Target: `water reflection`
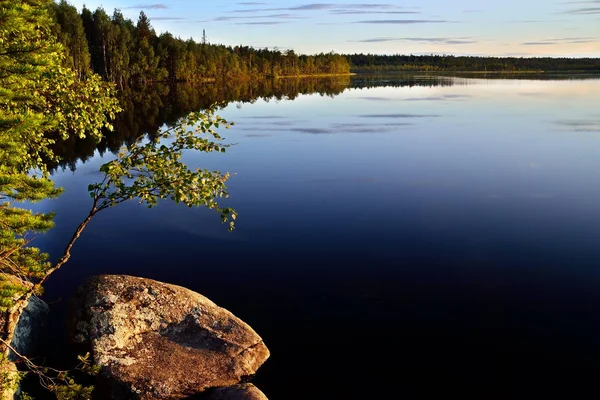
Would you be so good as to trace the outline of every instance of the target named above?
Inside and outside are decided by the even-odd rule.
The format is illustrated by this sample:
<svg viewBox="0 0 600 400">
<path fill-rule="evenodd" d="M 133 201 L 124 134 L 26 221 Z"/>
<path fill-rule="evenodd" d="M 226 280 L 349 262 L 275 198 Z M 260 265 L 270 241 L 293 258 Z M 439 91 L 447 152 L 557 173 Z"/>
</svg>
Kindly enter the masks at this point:
<svg viewBox="0 0 600 400">
<path fill-rule="evenodd" d="M 181 207 L 166 202 L 151 210 L 125 203 L 97 219 L 81 239 L 69 264 L 51 278 L 45 296 L 55 306 L 90 274 L 119 273 L 144 276 L 190 287 L 233 311 L 260 332 L 273 354 L 254 381 L 269 397 L 290 399 L 397 398 L 399 387 L 419 391 L 447 376 L 458 385 L 475 381 L 510 392 L 522 394 L 523 382 L 558 374 L 563 380 L 572 365 L 595 366 L 600 356 L 600 279 L 598 238 L 600 234 L 600 138 L 597 131 L 600 81 L 500 79 L 386 77 L 382 80 L 361 76 L 330 85 L 330 93 L 303 95 L 268 92 L 262 97 L 230 97 L 221 115 L 237 123 L 225 136 L 237 144 L 225 156 L 189 156 L 190 164 L 237 173 L 230 179 L 231 205 L 240 212 L 238 229 L 230 235 L 206 210 Z M 57 228 L 37 242 L 45 252 L 58 254 L 89 201 L 85 188 L 103 160 L 98 156 L 74 173 L 55 174 L 58 184 L 65 187 L 65 195 L 53 204 L 40 205 L 57 212 Z M 225 89 L 214 87 L 178 88 L 177 94 L 164 93 L 149 108 L 156 116 L 144 117 L 135 105 L 128 111 L 139 132 L 149 132 L 176 116 L 176 107 L 185 107 L 184 95 L 199 108 L 220 98 L 198 94 Z"/>
<path fill-rule="evenodd" d="M 165 85 L 159 84 L 126 89 L 118 94 L 124 111 L 114 120 L 115 132 L 106 132 L 104 140 L 98 144 L 93 140 L 73 137 L 66 141 L 58 141 L 53 150 L 62 158 L 59 163 L 48 162 L 50 169 L 68 169 L 75 172 L 78 161 L 88 162 L 97 151 L 101 156 L 108 152 L 116 152 L 123 144 L 130 144 L 142 135 L 154 135 L 164 126 L 171 126 L 190 112 L 207 108 L 217 103 L 224 107 L 233 103 L 238 109 L 261 100 L 267 102 L 271 101 L 296 100 L 300 95 L 311 94 L 334 97 L 348 91 L 362 92 L 367 89 L 369 95 L 352 96 L 355 101 L 385 104 L 394 102 L 446 104 L 451 101 L 465 102 L 476 97 L 481 93 L 436 92 L 433 96 L 429 90 L 414 93 L 428 93 L 422 96 L 412 95 L 402 97 L 385 95 L 392 92 L 373 91 L 369 89 L 423 88 L 442 88 L 454 86 L 496 86 L 499 90 L 510 89 L 518 96 L 543 100 L 561 95 L 572 95 L 574 90 L 586 93 L 586 86 L 573 87 L 569 86 L 545 85 L 546 81 L 600 81 L 600 74 L 503 74 L 467 73 L 448 76 L 441 73 L 420 74 L 398 73 L 357 75 L 352 77 L 288 79 L 231 82 L 225 85 L 209 84 L 192 85 L 188 84 Z M 281 115 L 243 117 L 254 120 L 250 127 L 238 126 L 238 130 L 261 131 L 247 134 L 246 137 L 270 137 L 276 131 L 287 131 L 311 134 L 329 134 L 343 132 L 381 132 L 380 128 L 373 129 L 373 123 L 363 124 L 359 123 L 341 124 L 325 128 L 301 125 L 302 121 L 285 120 Z M 552 122 L 558 130 L 577 132 L 597 132 L 600 120 L 596 119 L 579 120 L 563 119 Z M 412 125 L 408 120 L 431 117 L 441 117 L 438 113 L 422 114 L 401 112 L 397 113 L 367 113 L 356 115 L 360 118 L 384 118 L 407 121 L 386 124 L 390 126 Z M 523 82 L 537 83 L 527 85 L 527 90 L 523 89 Z"/>
<path fill-rule="evenodd" d="M 367 89 L 377 87 L 389 87 L 394 88 L 418 86 L 424 87 L 449 86 L 468 83 L 448 76 L 404 74 L 395 76 L 364 75 L 349 77 L 265 80 L 255 81 L 231 82 L 227 85 L 205 84 L 198 85 L 182 84 L 173 85 L 159 84 L 126 89 L 119 94 L 123 111 L 114 122 L 115 132 L 106 132 L 104 140 L 99 144 L 90 139 L 71 138 L 56 145 L 53 150 L 63 159 L 57 164 L 49 163 L 52 169 L 60 168 L 75 171 L 78 161 L 89 161 L 97 149 L 101 156 L 107 152 L 116 152 L 124 144 L 130 144 L 143 134 L 154 135 L 164 125 L 171 126 L 178 120 L 191 112 L 207 108 L 217 102 L 224 107 L 233 102 L 239 109 L 245 104 L 252 104 L 259 100 L 270 101 L 295 100 L 299 95 L 310 94 L 333 97 L 351 89 Z M 280 116 L 258 116 L 250 118 L 260 119 L 263 125 L 269 124 L 278 126 L 293 125 L 294 121 L 282 121 Z M 338 133 L 329 129 L 297 127 L 288 130 L 312 134 Z M 467 95 L 448 94 L 440 97 L 416 98 L 404 100 L 446 100 L 463 98 Z M 408 118 L 425 117 L 426 115 L 397 114 L 388 118 Z M 376 101 L 390 101 L 385 97 L 367 97 L 363 100 Z M 268 133 L 248 135 L 251 137 L 267 137 Z M 354 125 L 347 130 L 356 130 L 358 126 Z"/>
</svg>

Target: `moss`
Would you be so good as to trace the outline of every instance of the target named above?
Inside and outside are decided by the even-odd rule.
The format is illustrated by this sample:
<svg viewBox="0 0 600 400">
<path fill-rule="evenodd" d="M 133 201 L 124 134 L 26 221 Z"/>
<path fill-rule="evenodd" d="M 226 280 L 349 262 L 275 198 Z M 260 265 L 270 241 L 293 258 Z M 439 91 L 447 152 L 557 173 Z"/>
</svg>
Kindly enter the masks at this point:
<svg viewBox="0 0 600 400">
<path fill-rule="evenodd" d="M 19 383 L 26 373 L 19 372 L 16 367 L 4 354 L 0 354 L 0 399 L 12 399 L 19 388 Z"/>
</svg>

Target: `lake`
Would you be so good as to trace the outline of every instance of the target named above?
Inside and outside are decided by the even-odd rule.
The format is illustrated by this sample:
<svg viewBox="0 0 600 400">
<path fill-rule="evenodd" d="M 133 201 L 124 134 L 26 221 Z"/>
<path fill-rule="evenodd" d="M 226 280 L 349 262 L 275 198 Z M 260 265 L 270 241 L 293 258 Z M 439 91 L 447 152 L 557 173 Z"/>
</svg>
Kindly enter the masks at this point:
<svg viewBox="0 0 600 400">
<path fill-rule="evenodd" d="M 35 209 L 56 212 L 56 228 L 33 242 L 56 258 L 91 205 L 86 186 L 98 178 L 98 169 L 122 143 L 216 100 L 229 102 L 218 114 L 236 124 L 223 134 L 232 147 L 225 154 L 187 155 L 188 164 L 232 173 L 227 204 L 239 212 L 236 230 L 230 234 L 214 212 L 163 202 L 152 210 L 130 202 L 102 212 L 92 221 L 73 250 L 71 260 L 49 280 L 44 298 L 51 304 L 58 322 L 67 298 L 86 277 L 96 274 L 130 274 L 182 285 L 203 294 L 250 324 L 264 339 L 272 354 L 253 381 L 272 399 L 418 398 L 429 391 L 453 388 L 462 391 L 484 386 L 484 398 L 544 391 L 556 377 L 565 381 L 597 368 L 600 351 L 600 78 L 491 78 L 407 75 L 264 83 L 223 91 L 219 87 L 148 89 L 126 104 L 126 117 L 117 125 L 117 132 L 96 150 L 93 144 L 77 143 L 64 151 L 66 162 L 53 176 L 66 193 L 59 199 L 38 204 Z M 58 332 L 48 338 L 62 340 Z"/>
</svg>

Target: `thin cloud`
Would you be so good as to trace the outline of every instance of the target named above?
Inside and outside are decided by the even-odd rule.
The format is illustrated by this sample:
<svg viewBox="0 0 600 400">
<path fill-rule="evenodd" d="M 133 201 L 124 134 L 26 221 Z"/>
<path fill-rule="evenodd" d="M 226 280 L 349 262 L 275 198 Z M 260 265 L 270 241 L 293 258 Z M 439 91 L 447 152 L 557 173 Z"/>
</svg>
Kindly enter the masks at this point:
<svg viewBox="0 0 600 400">
<path fill-rule="evenodd" d="M 398 10 L 404 8 L 393 4 L 385 3 L 374 4 L 354 3 L 335 4 L 333 3 L 310 3 L 291 7 L 273 8 L 263 8 L 245 9 L 233 10 L 234 13 L 247 13 L 269 11 L 341 11 L 364 10 Z"/>
<path fill-rule="evenodd" d="M 397 8 L 397 6 L 390 4 L 354 4 L 350 3 L 344 4 L 318 3 L 311 4 L 307 4 L 288 8 L 291 10 L 323 10 L 332 9 L 347 8 L 370 9 L 374 8 L 381 9 L 390 9 Z"/>
<path fill-rule="evenodd" d="M 560 120 L 558 121 L 554 121 L 554 125 L 555 124 L 563 128 L 563 130 L 566 130 L 578 132 L 600 132 L 600 120 Z"/>
<path fill-rule="evenodd" d="M 302 11 L 311 10 L 322 10 L 329 9 L 336 6 L 333 4 L 320 4 L 317 3 L 313 4 L 309 4 L 293 7 L 287 8 L 290 10 Z"/>
<path fill-rule="evenodd" d="M 521 45 L 554 45 L 562 43 L 571 44 L 594 43 L 598 41 L 598 38 L 588 37 L 566 37 L 564 38 L 556 38 L 546 39 L 538 41 L 525 42 Z"/>
<path fill-rule="evenodd" d="M 127 7 L 123 7 L 122 9 L 169 9 L 169 7 L 164 4 L 159 3 L 155 4 L 139 4 Z"/>
<path fill-rule="evenodd" d="M 598 38 L 590 37 L 567 37 L 563 38 L 556 38 L 545 40 L 547 41 L 551 41 L 567 43 L 594 43 L 598 41 Z"/>
<path fill-rule="evenodd" d="M 292 14 L 273 14 L 269 15 L 265 15 L 243 16 L 225 16 L 217 17 L 213 19 L 204 21 L 205 22 L 216 21 L 220 22 L 222 21 L 226 21 L 244 19 L 299 19 L 304 18 L 293 14 Z"/>
<path fill-rule="evenodd" d="M 467 37 L 455 38 L 437 38 L 407 37 L 402 38 L 386 37 L 381 37 L 379 38 L 373 38 L 358 40 L 355 42 L 368 43 L 390 42 L 401 41 L 419 42 L 426 43 L 449 44 L 472 44 L 478 42 L 472 38 Z"/>
<path fill-rule="evenodd" d="M 509 57 L 523 57 L 532 55 L 535 53 L 525 52 L 512 52 L 510 53 L 506 53 L 502 54 L 502 56 Z"/>
<path fill-rule="evenodd" d="M 582 8 L 574 9 L 562 12 L 559 14 L 576 15 L 595 15 L 600 14 L 600 7 L 588 7 L 586 8 Z"/>
<path fill-rule="evenodd" d="M 368 43 L 375 43 L 386 42 L 399 41 L 399 39 L 397 38 L 371 38 L 369 39 L 357 40 L 353 42 Z"/>
<path fill-rule="evenodd" d="M 513 21 L 508 21 L 508 23 L 528 23 L 526 24 L 533 23 L 547 23 L 552 21 L 544 20 L 511 20 Z M 557 22 L 559 21 L 555 21 L 553 22 Z"/>
<path fill-rule="evenodd" d="M 554 45 L 558 44 L 557 42 L 541 41 L 535 42 L 525 42 L 520 44 L 530 46 L 543 45 Z"/>
<path fill-rule="evenodd" d="M 420 20 L 415 19 L 411 20 L 368 20 L 356 21 L 352 23 L 357 24 L 411 24 L 416 24 L 439 23 L 448 23 L 453 21 L 441 20 Z"/>
<path fill-rule="evenodd" d="M 279 21 L 265 21 L 261 22 L 244 22 L 236 23 L 236 25 L 277 25 L 286 23 L 287 22 Z"/>
<path fill-rule="evenodd" d="M 381 14 L 394 15 L 403 14 L 401 15 L 410 14 L 420 14 L 420 12 L 414 11 L 376 11 L 356 10 L 331 10 L 331 14 L 338 15 L 354 15 L 377 14 Z"/>
<path fill-rule="evenodd" d="M 169 21 L 174 20 L 172 21 L 179 20 L 184 20 L 187 18 L 179 17 L 147 17 L 152 21 Z"/>
<path fill-rule="evenodd" d="M 444 43 L 449 44 L 458 44 L 456 45 L 465 44 L 470 44 L 477 43 L 477 41 L 471 40 L 449 40 Z"/>
</svg>

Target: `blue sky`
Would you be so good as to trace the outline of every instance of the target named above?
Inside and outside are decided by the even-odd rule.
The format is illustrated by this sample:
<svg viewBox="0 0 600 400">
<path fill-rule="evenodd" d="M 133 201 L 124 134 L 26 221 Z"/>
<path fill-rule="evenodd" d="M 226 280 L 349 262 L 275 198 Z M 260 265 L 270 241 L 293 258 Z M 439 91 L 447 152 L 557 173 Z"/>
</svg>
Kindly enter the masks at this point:
<svg viewBox="0 0 600 400">
<path fill-rule="evenodd" d="M 344 53 L 417 54 L 439 54 L 510 56 L 583 56 L 600 57 L 600 0 L 574 1 L 532 0 L 422 0 L 362 2 L 332 1 L 325 3 L 310 3 L 299 1 L 263 1 L 163 0 L 159 2 L 142 2 L 134 0 L 70 0 L 79 10 L 84 5 L 93 10 L 101 5 L 110 15 L 117 7 L 128 17 L 136 21 L 141 9 L 149 16 L 157 33 L 168 31 L 179 37 L 200 40 L 204 28 L 209 42 L 230 45 L 244 44 L 259 48 L 293 49 L 298 53 L 340 52 Z"/>
</svg>

